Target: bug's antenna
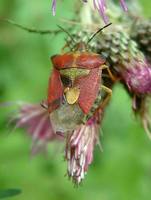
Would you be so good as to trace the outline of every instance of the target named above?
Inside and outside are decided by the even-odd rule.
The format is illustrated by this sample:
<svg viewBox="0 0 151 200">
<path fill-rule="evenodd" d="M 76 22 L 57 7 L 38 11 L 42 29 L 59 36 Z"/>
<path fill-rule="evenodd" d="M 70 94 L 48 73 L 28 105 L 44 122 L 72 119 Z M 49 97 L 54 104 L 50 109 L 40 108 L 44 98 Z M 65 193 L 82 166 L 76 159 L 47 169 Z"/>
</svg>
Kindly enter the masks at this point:
<svg viewBox="0 0 151 200">
<path fill-rule="evenodd" d="M 59 25 L 57 25 L 60 29 L 68 35 L 75 44 L 76 42 L 73 37 L 69 32 Z"/>
<path fill-rule="evenodd" d="M 99 33 L 104 29 L 111 25 L 113 23 L 110 23 L 101 28 L 92 35 L 87 42 L 87 44 L 91 42 L 95 36 Z"/>
</svg>

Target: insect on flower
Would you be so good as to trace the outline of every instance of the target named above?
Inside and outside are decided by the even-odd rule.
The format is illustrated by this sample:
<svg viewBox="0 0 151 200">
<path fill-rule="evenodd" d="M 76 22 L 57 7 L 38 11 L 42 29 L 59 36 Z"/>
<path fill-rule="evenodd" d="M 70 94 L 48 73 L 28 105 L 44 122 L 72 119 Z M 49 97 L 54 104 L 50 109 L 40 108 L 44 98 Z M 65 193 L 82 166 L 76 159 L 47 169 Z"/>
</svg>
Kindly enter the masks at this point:
<svg viewBox="0 0 151 200">
<path fill-rule="evenodd" d="M 58 55 L 52 56 L 51 59 L 53 66 L 52 73 L 49 80 L 48 89 L 48 96 L 44 103 L 38 104 L 25 104 L 20 107 L 19 115 L 16 117 L 17 127 L 25 127 L 32 137 L 34 145 L 33 152 L 34 154 L 49 141 L 58 140 L 66 140 L 65 158 L 67 161 L 67 173 L 74 183 L 79 184 L 84 178 L 84 176 L 88 169 L 88 166 L 92 163 L 93 157 L 93 151 L 95 144 L 99 143 L 99 126 L 101 122 L 104 110 L 111 97 L 112 91 L 102 83 L 102 70 L 105 68 L 112 79 L 112 75 L 104 59 L 98 54 L 88 50 L 88 45 L 95 36 L 97 34 L 111 24 L 108 24 L 99 30 L 91 36 L 87 43 L 83 42 L 76 43 L 70 34 L 62 28 L 60 29 L 66 32 L 73 41 L 74 45 L 74 48 L 68 52 Z M 29 29 L 15 23 L 12 23 L 17 26 L 28 31 L 45 34 L 51 32 L 45 31 L 40 31 Z"/>
<path fill-rule="evenodd" d="M 115 85 L 115 82 L 120 81 L 124 86 L 128 93 L 132 99 L 132 108 L 135 114 L 140 117 L 143 126 L 150 139 L 151 137 L 151 120 L 149 112 L 149 98 L 151 94 L 151 68 L 150 64 L 146 59 L 146 58 L 139 49 L 136 42 L 131 39 L 129 35 L 125 32 L 120 30 L 114 25 L 113 30 L 108 31 L 107 33 L 103 33 L 97 37 L 95 39 L 90 45 L 89 47 L 92 51 L 104 56 L 106 58 L 107 64 L 110 68 L 114 77 L 114 82 L 108 78 L 106 79 L 103 75 L 103 81 L 105 85 L 111 88 Z M 82 36 L 88 35 L 88 32 L 82 31 L 78 34 L 74 34 L 76 41 L 79 41 Z M 148 50 L 148 55 L 148 60 L 150 60 L 150 54 Z M 148 42 L 149 44 L 149 37 Z"/>
<path fill-rule="evenodd" d="M 66 153 L 65 157 L 68 163 L 68 174 L 72 179 L 75 183 L 80 183 L 93 159 L 93 150 L 94 146 L 98 140 L 98 131 L 100 120 L 100 115 L 111 97 L 112 91 L 101 83 L 102 70 L 107 69 L 110 76 L 112 76 L 108 68 L 105 64 L 105 60 L 101 58 L 99 54 L 94 53 L 87 50 L 87 45 L 101 29 L 90 38 L 86 44 L 82 42 L 75 44 L 74 50 L 64 54 L 56 55 L 51 58 L 53 65 L 53 71 L 49 81 L 47 107 L 52 124 L 54 132 L 62 132 L 66 139 Z M 103 97 L 101 96 L 102 90 L 108 94 Z M 110 24 L 102 28 L 104 28 L 110 25 Z"/>
<path fill-rule="evenodd" d="M 61 105 L 62 109 L 66 109 L 66 106 L 71 107 L 71 111 L 76 104 L 75 110 L 80 111 L 75 113 L 77 115 L 82 114 L 76 118 L 74 118 L 74 121 L 79 120 L 80 117 L 84 117 L 88 115 L 96 98 L 99 91 L 100 87 L 108 93 L 110 92 L 106 87 L 101 84 L 101 77 L 102 69 L 109 69 L 105 64 L 105 60 L 101 58 L 100 54 L 93 53 L 88 51 L 86 46 L 93 38 L 97 34 L 95 33 L 86 44 L 82 42 L 75 44 L 74 50 L 64 54 L 56 55 L 51 58 L 53 65 L 53 70 L 52 74 L 50 78 L 48 92 L 48 111 L 56 115 L 60 116 L 60 113 L 52 112 Z M 71 127 L 72 130 L 76 127 Z M 101 28 L 97 33 L 101 31 Z M 83 121 L 79 121 L 80 123 Z M 110 24 L 106 25 L 109 26 Z"/>
<path fill-rule="evenodd" d="M 136 42 L 132 40 L 126 32 L 120 31 L 115 27 L 115 30 L 109 32 L 103 35 L 104 40 L 98 36 L 95 48 L 95 52 L 103 54 L 108 62 L 109 67 L 117 81 L 121 81 L 132 98 L 132 107 L 135 114 L 139 115 L 145 130 L 150 139 L 151 137 L 151 120 L 149 114 L 149 109 L 148 100 L 151 93 L 151 65 L 147 60 L 144 54 L 140 51 Z"/>
</svg>

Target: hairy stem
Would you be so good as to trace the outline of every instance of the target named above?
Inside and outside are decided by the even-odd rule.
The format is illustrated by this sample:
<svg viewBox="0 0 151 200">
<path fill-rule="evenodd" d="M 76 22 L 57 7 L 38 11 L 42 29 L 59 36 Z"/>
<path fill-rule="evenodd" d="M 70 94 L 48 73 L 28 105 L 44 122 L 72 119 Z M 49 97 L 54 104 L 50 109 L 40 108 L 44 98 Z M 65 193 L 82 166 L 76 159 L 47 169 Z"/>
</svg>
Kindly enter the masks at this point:
<svg viewBox="0 0 151 200">
<path fill-rule="evenodd" d="M 12 25 L 17 27 L 30 33 L 35 33 L 43 35 L 50 34 L 57 34 L 63 31 L 61 29 L 55 30 L 39 30 L 34 28 L 30 28 L 17 23 L 11 20 L 7 19 L 0 19 L 0 21 L 6 22 L 7 23 L 12 24 Z"/>
</svg>

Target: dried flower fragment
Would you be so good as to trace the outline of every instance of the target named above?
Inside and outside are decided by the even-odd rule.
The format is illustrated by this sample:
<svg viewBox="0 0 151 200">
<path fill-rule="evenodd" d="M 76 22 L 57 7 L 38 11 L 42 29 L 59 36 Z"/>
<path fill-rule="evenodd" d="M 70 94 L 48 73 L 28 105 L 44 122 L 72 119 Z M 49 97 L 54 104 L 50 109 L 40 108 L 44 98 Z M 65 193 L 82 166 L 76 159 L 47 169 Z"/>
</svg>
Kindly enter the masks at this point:
<svg viewBox="0 0 151 200">
<path fill-rule="evenodd" d="M 57 1 L 56 3 L 57 0 L 53 0 L 52 3 L 52 13 L 54 17 L 56 13 L 56 5 Z"/>
<path fill-rule="evenodd" d="M 150 140 L 151 138 L 151 121 L 150 108 L 149 104 L 150 106 L 150 100 L 151 100 L 149 95 L 142 95 L 136 96 L 136 95 L 133 97 L 133 101 L 132 106 L 133 110 L 136 115 L 140 116 L 141 121 L 145 131 L 147 134 L 149 138 Z"/>
</svg>

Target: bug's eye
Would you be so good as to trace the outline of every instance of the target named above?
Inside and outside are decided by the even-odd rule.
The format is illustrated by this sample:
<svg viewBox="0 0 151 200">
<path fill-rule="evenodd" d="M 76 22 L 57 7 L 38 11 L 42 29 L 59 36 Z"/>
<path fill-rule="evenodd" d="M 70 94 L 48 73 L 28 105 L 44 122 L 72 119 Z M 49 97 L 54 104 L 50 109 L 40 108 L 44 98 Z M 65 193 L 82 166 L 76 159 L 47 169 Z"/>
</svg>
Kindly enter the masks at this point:
<svg viewBox="0 0 151 200">
<path fill-rule="evenodd" d="M 71 87 L 72 86 L 72 82 L 70 78 L 66 76 L 61 75 L 61 80 L 64 86 L 67 87 Z"/>
</svg>

